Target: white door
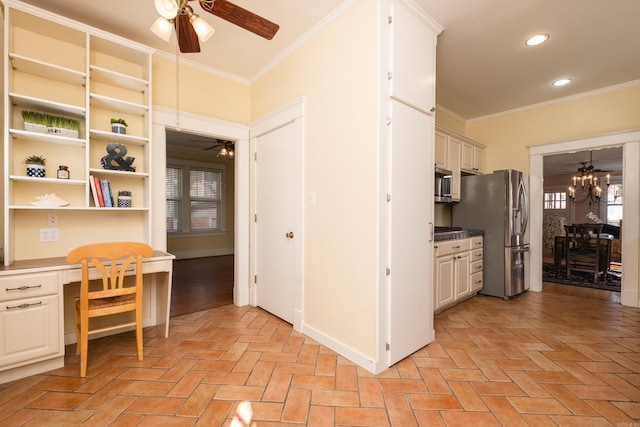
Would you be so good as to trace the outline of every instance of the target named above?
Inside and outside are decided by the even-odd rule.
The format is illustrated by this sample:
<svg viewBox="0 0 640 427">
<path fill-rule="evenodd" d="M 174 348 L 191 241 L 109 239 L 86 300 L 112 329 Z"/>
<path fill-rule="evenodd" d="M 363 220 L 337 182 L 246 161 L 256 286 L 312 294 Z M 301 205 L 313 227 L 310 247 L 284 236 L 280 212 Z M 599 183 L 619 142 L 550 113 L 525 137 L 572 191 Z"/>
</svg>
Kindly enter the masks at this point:
<svg viewBox="0 0 640 427">
<path fill-rule="evenodd" d="M 388 365 L 392 365 L 429 343 L 433 335 L 433 266 L 430 222 L 433 222 L 433 153 L 434 125 L 433 118 L 401 103 L 392 101 L 391 128 L 391 157 L 390 192 L 391 226 L 390 271 L 388 287 L 389 306 Z"/>
<path fill-rule="evenodd" d="M 294 287 L 296 259 L 295 254 L 296 225 L 295 220 L 295 158 L 294 154 L 295 134 L 295 127 L 293 123 L 262 135 L 256 139 L 256 255 L 256 305 L 290 323 L 294 324 Z"/>
</svg>

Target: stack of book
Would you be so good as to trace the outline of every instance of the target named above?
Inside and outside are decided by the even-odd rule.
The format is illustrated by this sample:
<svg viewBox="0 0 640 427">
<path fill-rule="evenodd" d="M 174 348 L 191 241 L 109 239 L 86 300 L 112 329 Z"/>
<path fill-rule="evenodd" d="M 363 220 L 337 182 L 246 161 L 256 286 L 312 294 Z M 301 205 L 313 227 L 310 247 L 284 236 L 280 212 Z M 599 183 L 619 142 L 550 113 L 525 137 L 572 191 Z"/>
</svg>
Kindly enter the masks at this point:
<svg viewBox="0 0 640 427">
<path fill-rule="evenodd" d="M 109 181 L 105 179 L 100 179 L 94 176 L 90 176 L 90 184 L 92 192 L 94 203 L 96 207 L 116 207 L 110 185 Z"/>
</svg>

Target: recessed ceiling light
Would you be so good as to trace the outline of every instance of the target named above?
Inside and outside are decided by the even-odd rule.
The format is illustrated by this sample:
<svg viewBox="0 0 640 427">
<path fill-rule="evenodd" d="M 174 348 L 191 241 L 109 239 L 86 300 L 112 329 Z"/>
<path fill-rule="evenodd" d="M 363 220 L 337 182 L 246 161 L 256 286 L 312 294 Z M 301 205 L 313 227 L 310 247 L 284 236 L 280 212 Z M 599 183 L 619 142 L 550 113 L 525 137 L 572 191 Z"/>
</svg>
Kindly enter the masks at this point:
<svg viewBox="0 0 640 427">
<path fill-rule="evenodd" d="M 563 86 L 568 84 L 573 80 L 569 78 L 562 78 L 564 79 L 560 79 L 554 82 L 553 85 L 558 87 Z"/>
<path fill-rule="evenodd" d="M 528 46 L 535 46 L 543 43 L 549 39 L 549 35 L 544 33 L 542 34 L 538 34 L 533 36 L 526 40 L 525 44 Z"/>
</svg>

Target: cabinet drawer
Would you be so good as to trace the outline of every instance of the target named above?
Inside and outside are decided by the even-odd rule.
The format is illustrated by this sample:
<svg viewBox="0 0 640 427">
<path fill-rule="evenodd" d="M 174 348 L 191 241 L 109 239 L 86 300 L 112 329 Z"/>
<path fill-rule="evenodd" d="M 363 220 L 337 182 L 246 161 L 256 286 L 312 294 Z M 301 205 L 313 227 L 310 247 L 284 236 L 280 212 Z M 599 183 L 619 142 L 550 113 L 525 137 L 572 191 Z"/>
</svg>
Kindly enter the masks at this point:
<svg viewBox="0 0 640 427">
<path fill-rule="evenodd" d="M 482 260 L 478 260 L 471 263 L 470 272 L 470 274 L 473 274 L 484 271 L 483 270 L 483 262 Z"/>
<path fill-rule="evenodd" d="M 21 274 L 0 277 L 0 301 L 6 301 L 21 298 L 32 297 L 41 295 L 56 294 L 58 291 L 58 279 L 56 271 L 47 273 Z"/>
<path fill-rule="evenodd" d="M 462 239 L 458 240 L 453 240 L 437 242 L 436 246 L 435 255 L 437 257 L 462 252 L 469 251 L 471 248 L 471 239 Z"/>
<path fill-rule="evenodd" d="M 483 286 L 483 272 L 477 272 L 479 273 L 475 273 L 470 276 L 470 282 L 471 292 L 474 292 L 480 290 Z"/>
<path fill-rule="evenodd" d="M 472 263 L 474 261 L 483 260 L 483 249 L 475 249 L 471 251 L 471 259 Z"/>
<path fill-rule="evenodd" d="M 475 250 L 476 249 L 482 249 L 483 247 L 483 237 L 481 236 L 477 237 L 475 237 L 471 238 L 471 249 Z"/>
</svg>

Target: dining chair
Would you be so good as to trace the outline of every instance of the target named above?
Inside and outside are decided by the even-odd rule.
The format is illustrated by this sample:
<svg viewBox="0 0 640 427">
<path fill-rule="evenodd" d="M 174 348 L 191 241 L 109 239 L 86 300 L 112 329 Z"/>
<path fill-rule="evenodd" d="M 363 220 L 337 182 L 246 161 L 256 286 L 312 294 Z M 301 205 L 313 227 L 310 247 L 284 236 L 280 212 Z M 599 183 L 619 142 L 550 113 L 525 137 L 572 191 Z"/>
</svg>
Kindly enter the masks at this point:
<svg viewBox="0 0 640 427">
<path fill-rule="evenodd" d="M 566 242 L 565 247 L 565 257 L 567 272 L 567 277 L 570 278 L 572 271 L 577 271 L 593 273 L 593 282 L 597 282 L 600 278 L 605 279 L 607 268 L 605 264 L 606 257 L 605 248 L 605 242 L 601 241 L 602 228 L 602 224 L 573 224 L 571 225 L 565 225 Z"/>
<path fill-rule="evenodd" d="M 93 334 L 135 326 L 138 360 L 143 361 L 142 308 L 143 285 L 142 264 L 143 257 L 152 257 L 153 249 L 144 243 L 132 242 L 114 242 L 112 243 L 98 243 L 81 246 L 70 251 L 66 259 L 69 264 L 81 264 L 80 296 L 75 300 L 75 327 L 77 340 L 76 353 L 80 355 L 80 375 L 85 378 L 87 370 L 88 336 Z M 133 311 L 133 320 L 129 317 L 106 326 L 91 327 L 90 319 Z"/>
</svg>

